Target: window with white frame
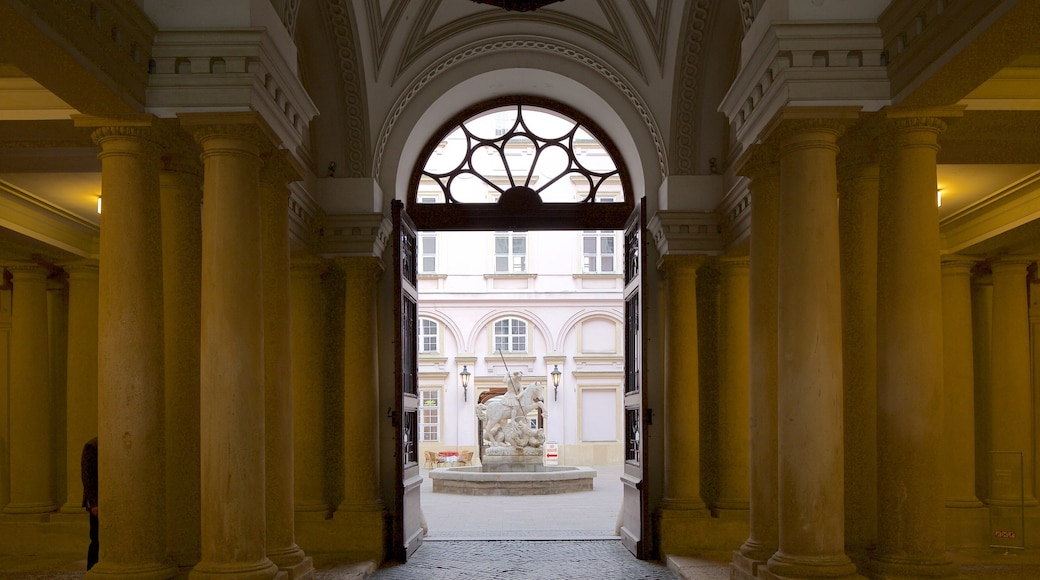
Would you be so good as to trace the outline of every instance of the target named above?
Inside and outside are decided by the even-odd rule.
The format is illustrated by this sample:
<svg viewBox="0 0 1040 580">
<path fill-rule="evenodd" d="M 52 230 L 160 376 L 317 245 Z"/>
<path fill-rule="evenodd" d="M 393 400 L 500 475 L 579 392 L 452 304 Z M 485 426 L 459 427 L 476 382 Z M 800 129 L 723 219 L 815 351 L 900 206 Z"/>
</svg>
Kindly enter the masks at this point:
<svg viewBox="0 0 1040 580">
<path fill-rule="evenodd" d="M 421 407 L 420 429 L 422 441 L 427 442 L 434 442 L 439 441 L 439 408 L 440 390 L 436 389 L 420 389 Z"/>
<path fill-rule="evenodd" d="M 527 323 L 522 320 L 514 318 L 507 318 L 494 322 L 494 348 L 495 352 L 527 352 Z"/>
<path fill-rule="evenodd" d="M 610 230 L 594 230 L 582 232 L 583 273 L 614 273 L 615 265 L 615 233 Z"/>
<path fill-rule="evenodd" d="M 439 333 L 439 326 L 436 321 L 426 318 L 420 318 L 418 326 L 418 349 L 419 353 L 434 353 L 439 352 L 439 345 L 438 341 Z"/>
<path fill-rule="evenodd" d="M 527 239 L 526 233 L 506 232 L 495 233 L 495 273 L 526 273 Z"/>
<path fill-rule="evenodd" d="M 432 274 L 437 272 L 437 233 L 422 233 L 418 235 L 419 255 L 419 274 Z"/>
</svg>

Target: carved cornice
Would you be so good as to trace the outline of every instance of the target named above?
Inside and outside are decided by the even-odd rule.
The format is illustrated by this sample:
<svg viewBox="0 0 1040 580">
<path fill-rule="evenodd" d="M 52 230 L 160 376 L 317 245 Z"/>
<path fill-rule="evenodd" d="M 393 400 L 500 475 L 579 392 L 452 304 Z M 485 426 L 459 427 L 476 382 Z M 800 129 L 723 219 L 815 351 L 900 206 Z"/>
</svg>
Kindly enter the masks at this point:
<svg viewBox="0 0 1040 580">
<path fill-rule="evenodd" d="M 287 149 L 295 154 L 306 149 L 304 138 L 306 129 L 317 110 L 295 72 L 295 63 L 287 63 L 265 29 L 242 29 L 163 30 L 156 35 L 153 50 L 154 69 L 149 78 L 147 110 L 161 116 L 203 114 L 217 111 L 238 113 L 253 112 L 261 117 L 276 137 L 272 142 L 285 144 Z"/>
<path fill-rule="evenodd" d="M 355 215 L 339 215 L 327 217 L 321 231 L 319 245 L 319 253 L 324 257 L 359 257 L 364 256 L 381 258 L 389 240 L 392 229 L 391 221 L 381 214 L 359 214 Z"/>
<path fill-rule="evenodd" d="M 695 164 L 696 121 L 700 102 L 698 88 L 700 73 L 701 58 L 705 42 L 705 30 L 710 13 L 714 5 L 714 0 L 698 0 L 688 6 L 685 25 L 682 29 L 686 35 L 683 41 L 682 57 L 677 67 L 675 96 L 673 100 L 675 104 L 674 118 L 676 119 L 673 129 L 674 133 L 671 156 L 673 171 L 680 175 L 691 175 L 696 173 Z"/>
<path fill-rule="evenodd" d="M 598 73 L 614 85 L 630 102 L 642 119 L 654 143 L 662 178 L 668 175 L 668 164 L 660 131 L 650 109 L 639 94 L 621 74 L 597 58 L 574 46 L 545 39 L 513 38 L 502 38 L 492 42 L 479 42 L 463 47 L 445 59 L 432 65 L 416 77 L 398 99 L 384 123 L 379 135 L 373 174 L 379 175 L 386 145 L 397 122 L 413 98 L 434 79 L 455 66 L 474 58 L 502 51 L 528 50 L 553 54 L 574 60 Z"/>
<path fill-rule="evenodd" d="M 780 110 L 787 108 L 816 107 L 817 103 L 835 103 L 848 102 L 852 106 L 873 111 L 889 104 L 889 90 L 885 67 L 882 61 L 882 44 L 880 28 L 871 22 L 816 22 L 773 22 L 754 51 L 743 65 L 720 107 L 734 127 L 738 141 L 746 147 L 757 141 Z"/>
<path fill-rule="evenodd" d="M 318 246 L 321 232 L 321 225 L 325 217 L 324 213 L 307 191 L 302 182 L 296 182 L 289 185 L 289 199 L 288 204 L 290 239 L 294 247 L 311 251 Z"/>
<path fill-rule="evenodd" d="M 658 252 L 662 257 L 670 255 L 692 255 L 697 254 L 715 255 L 723 253 L 723 242 L 722 229 L 718 222 L 718 216 L 713 212 L 667 211 L 659 211 L 648 221 L 647 230 L 652 236 Z"/>
</svg>

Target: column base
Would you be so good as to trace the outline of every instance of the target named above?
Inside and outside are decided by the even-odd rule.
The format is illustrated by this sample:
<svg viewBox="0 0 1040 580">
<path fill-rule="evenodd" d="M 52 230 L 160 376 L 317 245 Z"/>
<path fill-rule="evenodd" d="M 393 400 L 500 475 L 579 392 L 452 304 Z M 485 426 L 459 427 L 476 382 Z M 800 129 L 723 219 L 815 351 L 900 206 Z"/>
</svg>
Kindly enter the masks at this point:
<svg viewBox="0 0 1040 580">
<path fill-rule="evenodd" d="M 389 525 L 383 505 L 380 503 L 369 506 L 379 508 L 366 510 L 350 509 L 341 509 L 328 516 L 320 512 L 296 513 L 295 532 L 297 544 L 316 561 L 373 562 L 376 567 L 386 559 L 386 547 L 390 544 Z"/>
<path fill-rule="evenodd" d="M 8 514 L 41 514 L 53 512 L 57 510 L 57 505 L 51 502 L 29 502 L 17 503 L 11 502 L 3 508 L 3 513 Z"/>
<path fill-rule="evenodd" d="M 957 566 L 948 560 L 929 562 L 911 558 L 898 558 L 883 556 L 873 556 L 866 565 L 867 571 L 873 580 L 901 580 L 925 578 L 960 578 Z"/>
<path fill-rule="evenodd" d="M 713 518 L 706 506 L 693 504 L 686 504 L 680 509 L 674 501 L 661 507 L 656 514 L 656 521 L 659 552 L 662 558 L 666 556 L 702 556 L 710 554 L 724 559 L 735 546 L 748 536 L 749 527 L 747 518 Z"/>
<path fill-rule="evenodd" d="M 140 564 L 122 564 L 99 561 L 91 570 L 87 571 L 84 579 L 89 580 L 97 580 L 115 578 L 123 580 L 167 580 L 177 577 L 178 569 L 173 564 L 168 562 Z"/>
<path fill-rule="evenodd" d="M 86 512 L 85 508 L 83 508 L 81 504 L 77 503 L 70 502 L 65 504 L 59 509 L 59 513 L 66 514 L 85 514 Z"/>
<path fill-rule="evenodd" d="M 989 543 L 989 510 L 978 501 L 976 505 L 952 506 L 948 503 L 945 509 L 946 548 L 949 550 L 985 548 Z"/>
<path fill-rule="evenodd" d="M 784 555 L 778 552 L 768 559 L 767 565 L 758 569 L 758 578 L 768 580 L 804 579 L 809 578 L 824 578 L 836 580 L 866 580 L 864 576 L 857 573 L 855 564 L 845 555 L 812 557 L 796 557 Z"/>
<path fill-rule="evenodd" d="M 299 547 L 294 544 L 290 547 L 277 551 L 268 553 L 268 558 L 282 571 L 288 573 L 287 580 L 314 579 L 314 572 L 312 559 L 305 554 Z"/>
<path fill-rule="evenodd" d="M 767 563 L 768 557 L 772 555 L 773 551 L 770 551 L 768 555 L 762 556 L 765 550 L 746 553 L 739 551 L 733 552 L 731 562 L 731 580 L 750 580 L 757 579 L 759 574 L 759 569 L 764 569 Z"/>
<path fill-rule="evenodd" d="M 195 566 L 189 574 L 189 580 L 276 580 L 287 577 L 286 573 L 280 571 L 276 565 L 266 558 L 253 563 L 237 563 L 201 562 Z"/>
</svg>

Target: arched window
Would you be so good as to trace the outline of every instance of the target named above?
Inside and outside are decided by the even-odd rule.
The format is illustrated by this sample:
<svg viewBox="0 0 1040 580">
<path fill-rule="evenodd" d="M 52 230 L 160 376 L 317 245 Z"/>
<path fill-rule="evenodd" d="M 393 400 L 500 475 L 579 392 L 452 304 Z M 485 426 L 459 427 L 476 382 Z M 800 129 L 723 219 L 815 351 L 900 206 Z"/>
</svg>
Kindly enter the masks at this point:
<svg viewBox="0 0 1040 580">
<path fill-rule="evenodd" d="M 439 326 L 436 321 L 426 318 L 420 318 L 418 328 L 418 349 L 419 353 L 434 353 L 439 352 Z"/>
<path fill-rule="evenodd" d="M 620 229 L 634 207 L 630 183 L 616 148 L 588 118 L 564 105 L 536 97 L 515 96 L 495 100 L 469 108 L 444 125 L 426 145 L 412 179 L 407 211 L 418 229 L 476 229 L 506 231 L 533 229 Z"/>
<path fill-rule="evenodd" d="M 494 352 L 506 352 L 521 353 L 527 351 L 527 323 L 521 319 L 513 318 L 507 318 L 496 321 L 494 325 L 493 346 Z"/>
</svg>

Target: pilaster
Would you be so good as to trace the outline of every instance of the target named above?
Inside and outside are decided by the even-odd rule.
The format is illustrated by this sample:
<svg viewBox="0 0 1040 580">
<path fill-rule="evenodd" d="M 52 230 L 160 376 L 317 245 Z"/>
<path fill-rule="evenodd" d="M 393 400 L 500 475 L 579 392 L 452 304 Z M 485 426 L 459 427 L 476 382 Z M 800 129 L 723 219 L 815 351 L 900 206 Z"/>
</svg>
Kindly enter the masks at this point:
<svg viewBox="0 0 1040 580">
<path fill-rule="evenodd" d="M 941 264 L 943 320 L 943 363 L 945 468 L 946 544 L 948 548 L 971 547 L 983 547 L 985 536 L 981 531 L 986 528 L 985 511 L 976 495 L 975 484 L 976 471 L 975 454 L 975 395 L 973 351 L 971 289 L 972 270 L 979 260 L 965 256 L 949 255 L 943 257 Z"/>
<path fill-rule="evenodd" d="M 999 385 L 999 390 L 993 389 L 990 401 L 990 451 L 1022 452 L 1023 456 L 1023 497 L 1007 497 L 991 489 L 988 503 L 998 506 L 1019 505 L 1034 506 L 1038 504 L 1035 492 L 1035 475 L 1032 449 L 1034 426 L 1032 410 L 1032 392 L 1028 300 L 1027 292 L 1028 278 L 1027 269 L 1036 258 L 1023 256 L 1003 256 L 990 262 L 993 287 L 990 374 L 992 385 Z"/>
<path fill-rule="evenodd" d="M 742 519 L 748 517 L 749 501 L 749 370 L 749 304 L 749 279 L 750 261 L 746 256 L 719 259 L 720 279 L 720 305 L 718 351 L 719 383 L 718 404 L 719 443 L 718 480 L 719 496 L 711 505 L 721 517 L 737 517 Z"/>
<path fill-rule="evenodd" d="M 10 501 L 2 510 L 8 514 L 34 514 L 51 512 L 56 509 L 53 459 L 55 450 L 54 433 L 55 416 L 52 401 L 54 394 L 49 374 L 50 369 L 47 288 L 48 268 L 32 262 L 7 264 L 6 268 L 12 275 L 11 329 L 9 374 L 10 444 Z"/>
<path fill-rule="evenodd" d="M 325 313 L 321 279 L 328 267 L 326 262 L 316 257 L 293 259 L 291 267 L 291 367 L 294 456 L 294 507 L 298 515 L 312 512 L 322 519 L 331 510 L 325 494 L 325 465 L 324 441 L 325 423 L 324 370 L 326 366 L 322 336 L 325 329 Z"/>
<path fill-rule="evenodd" d="M 779 167 L 775 160 L 775 148 L 757 144 L 741 161 L 739 171 L 750 178 L 751 215 L 749 291 L 749 475 L 750 486 L 749 505 L 749 535 L 739 550 L 733 553 L 732 567 L 734 579 L 753 579 L 778 547 L 777 386 L 777 283 L 779 203 L 778 180 Z"/>
<path fill-rule="evenodd" d="M 85 443 L 98 434 L 98 266 L 95 261 L 83 261 L 63 266 L 68 275 L 69 291 L 69 310 L 66 403 L 67 428 L 66 433 L 66 463 L 67 499 L 61 510 L 64 514 L 84 514 L 80 460 L 82 449 Z"/>
<path fill-rule="evenodd" d="M 669 254 L 662 256 L 659 267 L 664 272 L 665 292 L 664 351 L 664 478 L 663 495 L 658 515 L 660 523 L 659 551 L 664 555 L 687 555 L 697 550 L 697 543 L 705 538 L 696 532 L 710 515 L 701 495 L 700 408 L 697 302 L 697 270 L 705 261 L 704 255 Z"/>
</svg>

